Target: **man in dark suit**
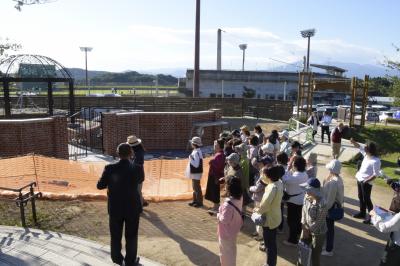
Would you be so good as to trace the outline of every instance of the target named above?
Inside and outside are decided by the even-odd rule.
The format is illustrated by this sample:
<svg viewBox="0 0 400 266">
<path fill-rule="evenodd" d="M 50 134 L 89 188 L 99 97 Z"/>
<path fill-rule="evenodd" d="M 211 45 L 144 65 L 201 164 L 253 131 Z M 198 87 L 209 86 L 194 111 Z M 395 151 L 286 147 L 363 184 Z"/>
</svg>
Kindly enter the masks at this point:
<svg viewBox="0 0 400 266">
<path fill-rule="evenodd" d="M 116 163 L 107 165 L 104 170 L 102 175 L 97 184 L 97 189 L 108 189 L 108 203 L 109 223 L 111 238 L 111 257 L 113 262 L 117 264 L 122 265 L 124 258 L 121 252 L 122 245 L 121 244 L 123 228 L 125 223 L 125 232 L 126 248 L 125 265 L 140 265 L 137 254 L 139 219 L 142 207 L 138 190 L 138 185 L 142 182 L 139 168 L 130 161 L 132 154 L 132 149 L 128 144 L 123 143 L 118 146 L 117 150 L 120 160 Z"/>
</svg>

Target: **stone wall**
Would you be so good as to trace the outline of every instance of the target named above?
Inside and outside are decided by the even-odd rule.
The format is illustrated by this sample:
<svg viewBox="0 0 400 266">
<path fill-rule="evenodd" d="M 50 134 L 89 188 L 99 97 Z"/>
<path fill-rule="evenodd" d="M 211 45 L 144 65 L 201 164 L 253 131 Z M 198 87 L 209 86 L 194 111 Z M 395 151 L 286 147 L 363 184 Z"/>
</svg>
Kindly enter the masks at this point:
<svg viewBox="0 0 400 266">
<path fill-rule="evenodd" d="M 221 112 L 218 110 L 209 110 L 211 111 L 187 112 L 140 112 L 118 113 L 104 113 L 102 122 L 103 124 L 103 146 L 105 154 L 111 155 L 115 155 L 116 148 L 119 143 L 126 142 L 127 136 L 134 135 L 142 139 L 144 147 L 148 150 L 165 150 L 172 149 L 179 150 L 186 149 L 193 123 L 209 121 L 215 121 L 221 119 Z M 212 145 L 213 141 L 217 139 L 222 127 L 209 127 L 204 129 L 204 134 L 202 139 L 204 145 Z"/>
<path fill-rule="evenodd" d="M 56 116 L 54 117 L 33 119 L 15 120 L 0 120 L 0 157 L 12 157 L 32 153 L 59 158 L 68 158 L 67 122 L 66 117 Z"/>
</svg>

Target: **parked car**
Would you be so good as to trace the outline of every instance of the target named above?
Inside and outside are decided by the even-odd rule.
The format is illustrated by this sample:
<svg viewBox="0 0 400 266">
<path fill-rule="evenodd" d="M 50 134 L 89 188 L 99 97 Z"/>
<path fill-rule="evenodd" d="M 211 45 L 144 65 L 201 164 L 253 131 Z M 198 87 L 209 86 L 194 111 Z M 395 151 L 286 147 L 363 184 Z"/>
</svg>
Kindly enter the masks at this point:
<svg viewBox="0 0 400 266">
<path fill-rule="evenodd" d="M 396 119 L 400 119 L 400 111 L 396 111 L 393 115 L 393 118 Z"/>
<path fill-rule="evenodd" d="M 380 115 L 379 116 L 379 121 L 382 122 L 383 122 L 389 118 L 393 118 L 393 112 L 387 111 L 382 111 Z"/>
<path fill-rule="evenodd" d="M 337 116 L 337 107 L 329 106 L 325 106 L 317 108 L 317 111 L 319 119 L 321 119 L 323 115 L 324 112 L 327 112 L 331 114 L 333 118 L 336 118 Z"/>
<path fill-rule="evenodd" d="M 374 112 L 367 112 L 365 116 L 365 120 L 371 122 L 379 122 L 379 117 L 378 113 Z M 361 119 L 361 115 L 356 115 L 355 118 L 356 120 L 360 120 Z"/>
</svg>

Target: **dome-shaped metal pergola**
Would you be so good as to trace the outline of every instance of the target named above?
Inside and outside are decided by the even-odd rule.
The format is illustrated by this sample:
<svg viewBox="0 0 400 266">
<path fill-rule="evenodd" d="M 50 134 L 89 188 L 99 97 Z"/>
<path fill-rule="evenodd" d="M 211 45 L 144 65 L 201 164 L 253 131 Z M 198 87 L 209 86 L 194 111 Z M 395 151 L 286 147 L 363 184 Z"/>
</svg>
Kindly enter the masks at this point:
<svg viewBox="0 0 400 266">
<path fill-rule="evenodd" d="M 21 54 L 19 55 L 13 55 L 0 61 L 0 81 L 3 85 L 4 99 L 4 110 L 5 118 L 11 118 L 11 112 L 10 83 L 25 82 L 40 82 L 47 83 L 48 109 L 48 115 L 53 116 L 53 83 L 60 82 L 68 83 L 69 91 L 69 112 L 71 116 L 74 112 L 75 107 L 74 96 L 74 81 L 71 75 L 67 69 L 55 60 L 45 56 L 26 54 Z"/>
</svg>

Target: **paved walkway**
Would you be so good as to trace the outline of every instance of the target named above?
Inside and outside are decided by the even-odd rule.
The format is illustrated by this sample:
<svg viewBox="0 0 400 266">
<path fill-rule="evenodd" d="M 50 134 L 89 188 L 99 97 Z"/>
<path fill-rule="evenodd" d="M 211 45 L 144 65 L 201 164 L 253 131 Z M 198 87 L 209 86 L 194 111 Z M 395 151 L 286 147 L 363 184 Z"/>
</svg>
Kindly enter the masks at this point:
<svg viewBox="0 0 400 266">
<path fill-rule="evenodd" d="M 17 227 L 0 226 L 0 265 L 64 265 L 68 266 L 81 265 L 90 265 L 103 266 L 114 265 L 110 258 L 110 247 L 106 245 L 94 242 L 77 237 L 58 233 L 33 229 Z M 153 266 L 160 265 L 141 257 L 141 263 L 146 266 Z"/>
</svg>

